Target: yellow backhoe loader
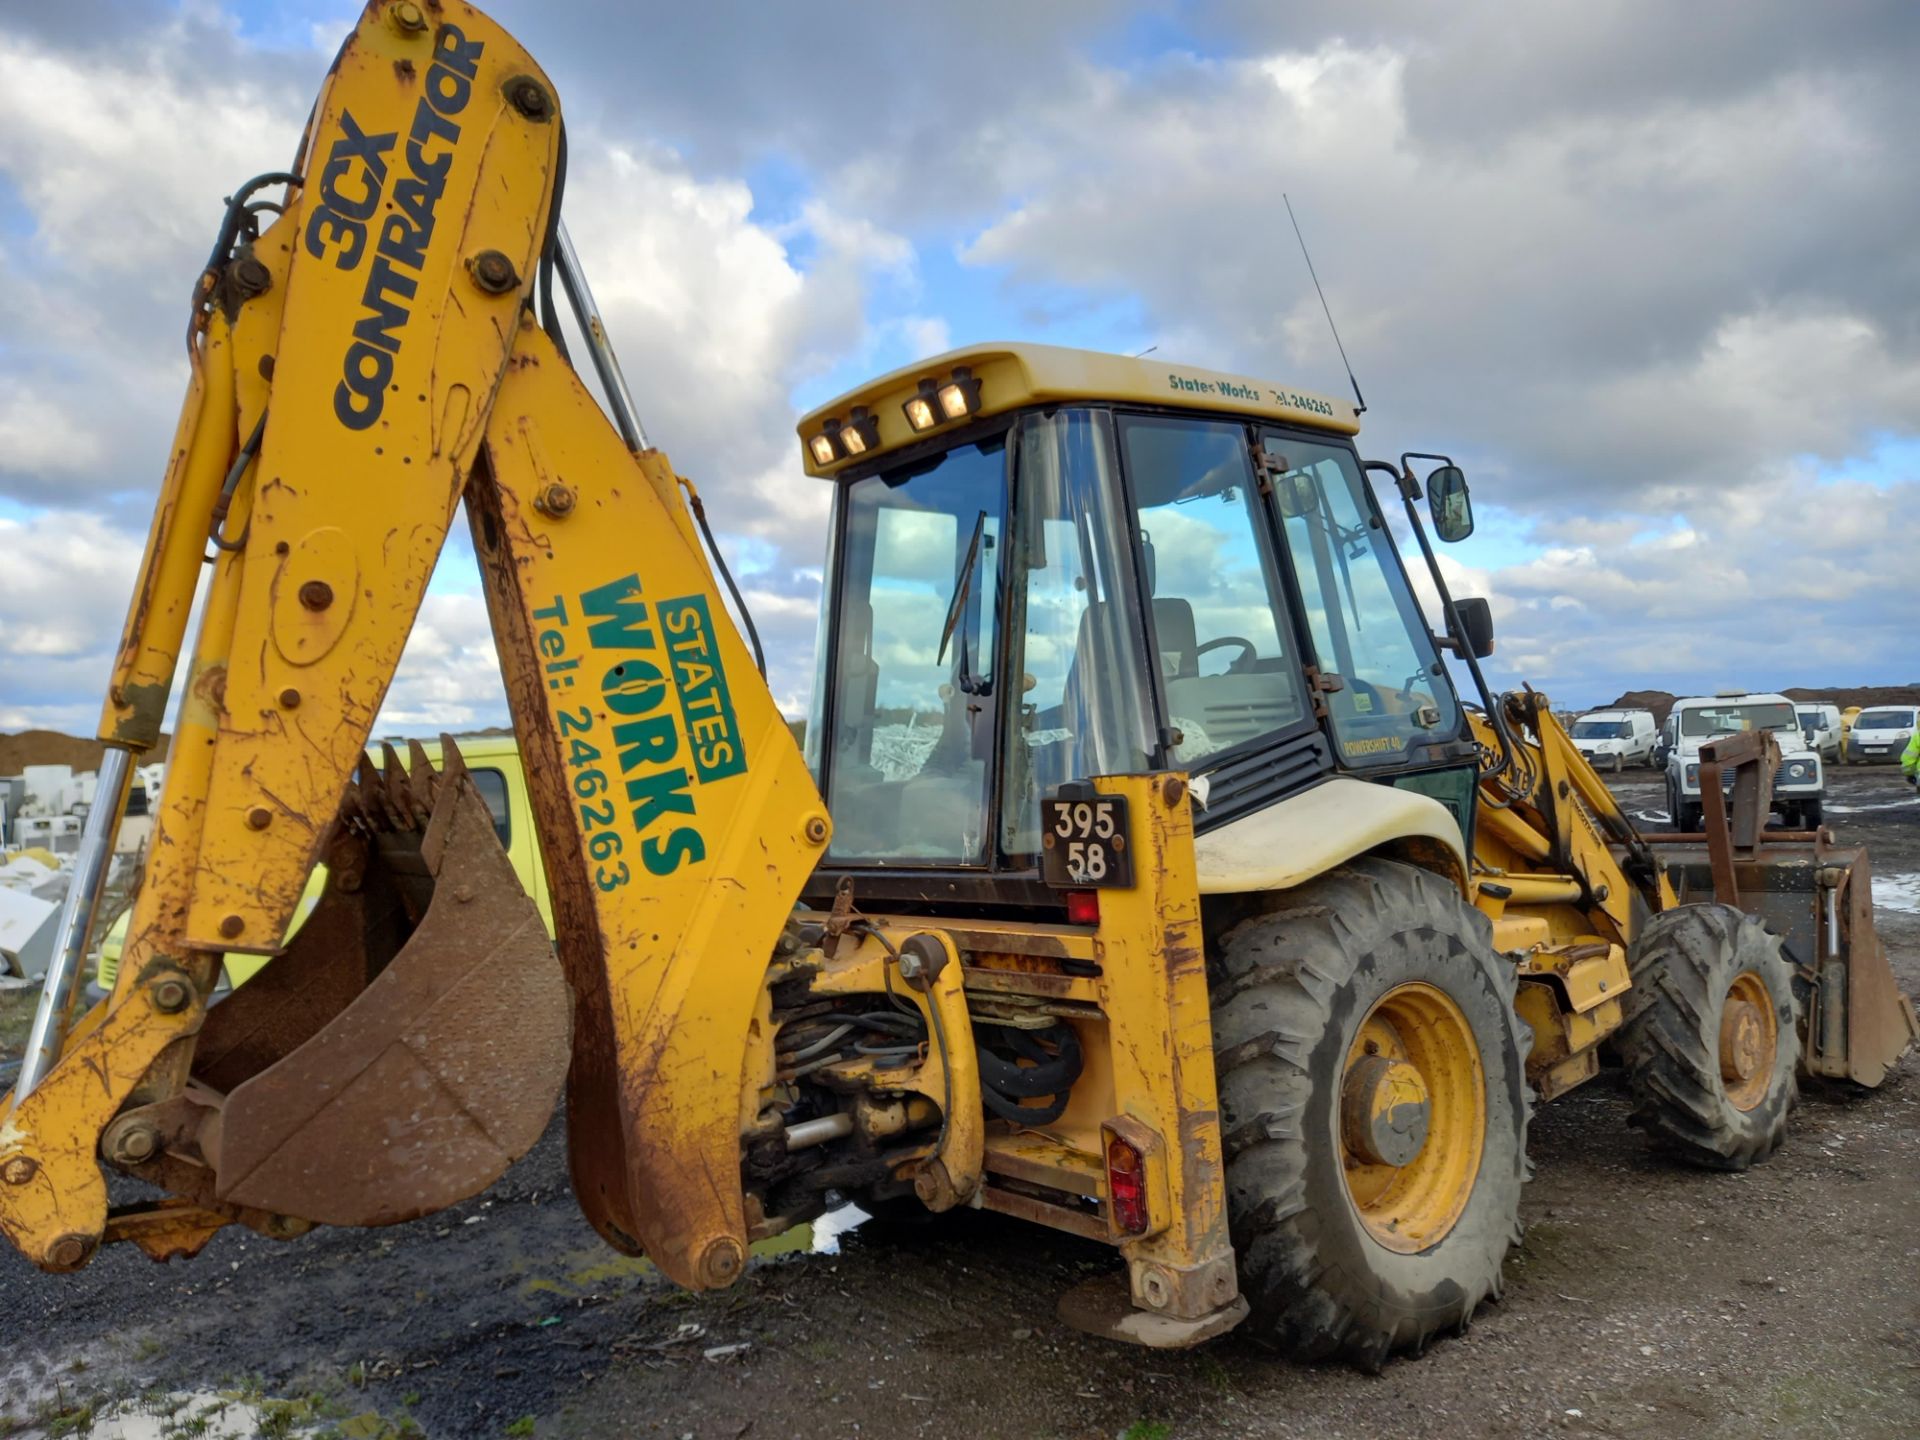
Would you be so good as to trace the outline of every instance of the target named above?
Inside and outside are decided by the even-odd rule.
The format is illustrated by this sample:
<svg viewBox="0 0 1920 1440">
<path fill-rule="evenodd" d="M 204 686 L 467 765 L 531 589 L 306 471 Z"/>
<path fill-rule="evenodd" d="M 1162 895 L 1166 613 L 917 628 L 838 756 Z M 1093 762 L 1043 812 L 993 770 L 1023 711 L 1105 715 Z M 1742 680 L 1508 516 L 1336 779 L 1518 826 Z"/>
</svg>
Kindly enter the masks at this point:
<svg viewBox="0 0 1920 1440">
<path fill-rule="evenodd" d="M 1033 346 L 978 345 L 872 381 L 802 421 L 803 468 L 834 496 L 813 715 L 802 755 L 728 612 L 697 492 L 645 438 L 559 211 L 566 151 L 556 89 L 508 34 L 461 0 L 370 3 L 330 70 L 292 167 L 236 189 L 191 303 L 192 377 L 101 722 L 110 753 L 21 1077 L 0 1106 L 0 1232 L 40 1268 L 73 1271 L 111 1240 L 187 1257 L 232 1223 L 270 1236 L 407 1221 L 479 1192 L 536 1141 L 564 1087 L 574 1193 L 605 1242 L 693 1288 L 734 1282 L 754 1242 L 850 1201 L 877 1211 L 985 1208 L 1111 1245 L 1115 1276 L 1064 1303 L 1076 1323 L 1146 1345 L 1191 1345 L 1243 1323 L 1288 1352 L 1372 1362 L 1469 1323 L 1515 1239 L 1531 1106 L 1591 1077 L 1613 1044 L 1651 1136 L 1690 1161 L 1738 1169 L 1780 1144 L 1801 1071 L 1876 1085 L 1915 1030 L 1872 929 L 1866 861 L 1826 836 L 1762 832 L 1770 753 L 1759 743 L 1708 755 L 1709 839 L 1667 848 L 1639 837 L 1536 693 L 1487 694 L 1488 608 L 1446 596 L 1415 501 L 1447 541 L 1472 529 L 1465 478 L 1442 456 L 1362 462 L 1357 406 L 1235 375 Z M 465 500 L 545 861 L 556 943 L 514 873 L 456 747 L 371 763 L 363 750 L 459 502 Z M 129 755 L 155 743 L 199 587 L 205 610 L 185 666 L 157 829 L 110 997 L 66 1023 Z M 1442 623 L 1423 620 L 1370 474 L 1385 474 L 1440 590 Z M 570 362 L 555 302 L 558 281 L 612 418 Z M 260 974 L 210 1005 L 224 954 L 269 956 Z M 326 892 L 292 941 L 280 943 L 312 870 L 325 862 Z M 166 1198 L 112 1204 L 107 1170 L 151 1182 Z M 1455 693 L 1449 654 L 1473 676 L 1477 704 Z"/>
</svg>

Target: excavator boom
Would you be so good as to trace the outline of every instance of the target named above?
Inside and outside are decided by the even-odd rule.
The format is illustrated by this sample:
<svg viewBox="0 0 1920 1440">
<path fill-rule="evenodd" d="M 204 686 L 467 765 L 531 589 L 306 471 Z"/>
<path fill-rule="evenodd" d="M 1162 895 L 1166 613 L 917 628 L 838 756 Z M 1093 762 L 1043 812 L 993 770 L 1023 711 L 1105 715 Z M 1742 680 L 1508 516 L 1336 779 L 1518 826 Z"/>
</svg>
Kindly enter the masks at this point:
<svg viewBox="0 0 1920 1440">
<path fill-rule="evenodd" d="M 482 1189 L 540 1135 L 564 1077 L 577 1194 L 599 1233 L 688 1285 L 725 1284 L 744 1264 L 749 1227 L 739 1179 L 742 1074 L 767 961 L 829 827 L 793 739 L 724 608 L 675 470 L 659 451 L 629 448 L 532 311 L 537 275 L 557 263 L 570 295 L 587 289 L 556 229 L 565 147 L 554 88 L 503 29 L 458 0 L 422 5 L 369 3 L 330 71 L 291 171 L 241 189 L 193 297 L 190 385 L 99 732 L 119 752 L 156 742 L 204 559 L 211 573 L 177 717 L 154 841 L 112 995 L 63 1035 L 63 984 L 51 985 L 40 1058 L 0 1110 L 0 1231 L 45 1268 L 73 1269 L 105 1238 L 132 1238 L 156 1255 L 189 1253 L 226 1222 L 289 1235 L 313 1223 L 387 1224 Z M 551 885 L 557 961 L 452 750 L 440 774 L 419 755 L 373 767 L 364 750 L 460 501 L 465 500 Z M 110 1210 L 99 1156 L 172 1192 L 163 1205 Z M 257 981 L 209 1011 L 222 953 L 281 955 Z M 283 942 L 310 871 L 324 858 L 331 880 L 318 910 L 290 947 Z"/>
</svg>

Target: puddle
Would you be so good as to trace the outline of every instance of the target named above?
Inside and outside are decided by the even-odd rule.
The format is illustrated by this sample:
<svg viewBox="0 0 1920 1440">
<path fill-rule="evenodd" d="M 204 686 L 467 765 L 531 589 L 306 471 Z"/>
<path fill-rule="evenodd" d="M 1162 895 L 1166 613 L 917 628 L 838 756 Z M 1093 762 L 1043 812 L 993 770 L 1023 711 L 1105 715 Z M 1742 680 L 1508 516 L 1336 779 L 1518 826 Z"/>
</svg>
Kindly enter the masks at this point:
<svg viewBox="0 0 1920 1440">
<path fill-rule="evenodd" d="M 1841 813 L 1848 814 L 1905 809 L 1916 804 L 1912 796 L 1898 800 L 1873 803 L 1855 804 L 1835 803 L 1829 800 L 1825 806 L 1825 813 L 1830 814 Z"/>
<path fill-rule="evenodd" d="M 311 1435 L 323 1421 L 309 1403 L 243 1398 L 235 1392 L 195 1391 L 156 1392 L 129 1399 L 90 1400 L 65 1384 L 34 1398 L 25 1428 L 5 1432 L 29 1440 L 53 1436 L 85 1436 L 89 1440 L 182 1440 L 182 1436 L 206 1440 L 247 1440 L 259 1434 Z"/>
<path fill-rule="evenodd" d="M 1875 875 L 1872 881 L 1873 901 L 1876 909 L 1885 909 L 1911 914 L 1920 914 L 1920 872 L 1895 875 Z"/>
</svg>

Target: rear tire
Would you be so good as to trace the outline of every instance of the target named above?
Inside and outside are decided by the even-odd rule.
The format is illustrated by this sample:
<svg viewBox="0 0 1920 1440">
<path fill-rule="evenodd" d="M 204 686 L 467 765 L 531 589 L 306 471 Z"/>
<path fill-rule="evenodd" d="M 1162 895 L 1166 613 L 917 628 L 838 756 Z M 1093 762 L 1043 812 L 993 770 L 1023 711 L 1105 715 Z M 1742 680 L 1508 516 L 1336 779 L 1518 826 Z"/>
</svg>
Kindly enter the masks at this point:
<svg viewBox="0 0 1920 1440">
<path fill-rule="evenodd" d="M 1782 1142 L 1797 1095 L 1796 1070 L 1801 1051 L 1792 970 L 1779 941 L 1756 919 L 1730 906 L 1691 903 L 1653 917 L 1632 947 L 1632 982 L 1617 1043 L 1635 1106 L 1628 1122 L 1646 1130 L 1656 1147 L 1698 1166 L 1741 1171 L 1773 1154 Z"/>
<path fill-rule="evenodd" d="M 1499 1295 L 1505 1254 L 1517 1242 L 1530 1104 L 1523 1060 L 1532 1035 L 1514 1011 L 1515 971 L 1493 951 L 1489 922 L 1440 877 L 1408 865 L 1364 858 L 1277 898 L 1285 908 L 1245 921 L 1227 933 L 1216 956 L 1213 1010 L 1227 1169 L 1229 1218 L 1255 1337 L 1299 1359 L 1340 1357 L 1377 1369 L 1396 1350 L 1422 1348 L 1438 1332 L 1464 1330 L 1481 1300 Z M 1404 1066 L 1419 1073 L 1418 1121 L 1379 1077 Z M 1370 1163 L 1355 1152 L 1386 1138 Z M 1382 1147 L 1400 1163 L 1379 1160 Z"/>
</svg>

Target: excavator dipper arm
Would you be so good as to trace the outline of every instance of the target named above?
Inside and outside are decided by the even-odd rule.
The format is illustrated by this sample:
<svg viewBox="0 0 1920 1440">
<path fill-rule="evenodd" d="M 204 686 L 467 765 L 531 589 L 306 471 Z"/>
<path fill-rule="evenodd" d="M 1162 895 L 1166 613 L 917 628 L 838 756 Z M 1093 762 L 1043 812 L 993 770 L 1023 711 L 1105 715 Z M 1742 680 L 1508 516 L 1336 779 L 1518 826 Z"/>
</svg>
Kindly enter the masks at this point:
<svg viewBox="0 0 1920 1440">
<path fill-rule="evenodd" d="M 132 1238 L 154 1255 L 190 1253 L 225 1222 L 290 1236 L 316 1223 L 389 1224 L 475 1194 L 536 1140 L 565 1078 L 576 1190 L 598 1231 L 688 1286 L 727 1284 L 744 1266 L 749 1229 L 740 1173 L 742 1089 L 773 946 L 828 835 L 827 815 L 784 722 L 725 611 L 670 464 L 657 450 L 630 451 L 532 314 L 533 276 L 553 246 L 565 144 L 553 87 L 511 36 L 460 0 L 369 4 L 327 76 L 276 220 L 255 235 L 240 199 L 194 298 L 193 375 L 99 733 L 131 751 L 156 743 L 204 557 L 212 573 L 175 723 L 166 789 L 113 993 L 67 1033 L 45 1073 L 0 1102 L 0 1232 L 45 1269 L 77 1268 L 104 1238 Z M 365 749 L 454 515 L 465 498 L 554 899 L 557 961 L 450 743 L 437 773 L 423 752 L 374 764 Z M 163 1205 L 110 1211 L 102 1159 L 174 1193 Z M 209 1009 L 222 954 L 276 956 L 258 980 Z M 325 859 L 331 879 L 320 907 L 291 944 L 284 939 L 311 871 Z"/>
</svg>

